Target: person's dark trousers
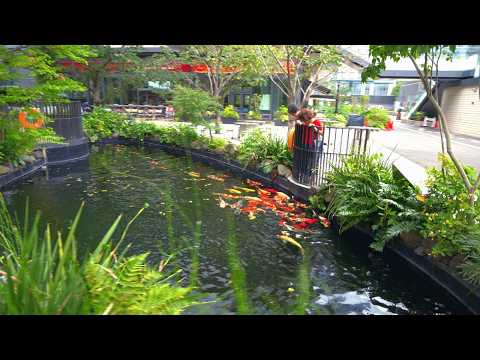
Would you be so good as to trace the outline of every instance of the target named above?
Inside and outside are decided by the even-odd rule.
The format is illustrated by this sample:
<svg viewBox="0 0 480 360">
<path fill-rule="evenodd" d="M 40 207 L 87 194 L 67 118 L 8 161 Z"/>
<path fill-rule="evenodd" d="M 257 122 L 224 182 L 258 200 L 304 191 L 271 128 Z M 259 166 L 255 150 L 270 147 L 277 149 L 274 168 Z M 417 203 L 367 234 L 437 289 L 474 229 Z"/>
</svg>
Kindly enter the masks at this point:
<svg viewBox="0 0 480 360">
<path fill-rule="evenodd" d="M 319 165 L 323 149 L 323 137 L 319 135 L 319 138 L 314 141 L 313 144 L 307 145 L 309 154 L 307 164 L 305 168 L 304 174 L 305 184 L 313 185 L 313 182 L 317 175 Z"/>
</svg>

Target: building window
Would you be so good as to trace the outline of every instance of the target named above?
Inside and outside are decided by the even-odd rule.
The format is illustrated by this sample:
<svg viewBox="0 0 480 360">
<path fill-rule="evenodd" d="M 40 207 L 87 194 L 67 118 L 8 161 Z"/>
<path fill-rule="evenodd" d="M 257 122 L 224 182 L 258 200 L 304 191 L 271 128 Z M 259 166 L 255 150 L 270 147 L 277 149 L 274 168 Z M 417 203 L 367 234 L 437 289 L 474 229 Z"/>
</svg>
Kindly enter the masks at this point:
<svg viewBox="0 0 480 360">
<path fill-rule="evenodd" d="M 351 86 L 351 95 L 361 95 L 361 83 L 352 83 Z"/>
<path fill-rule="evenodd" d="M 235 94 L 234 97 L 234 107 L 236 107 L 240 108 L 241 106 L 241 95 L 239 94 Z"/>
<path fill-rule="evenodd" d="M 365 86 L 365 90 L 364 95 L 370 95 L 370 84 L 366 84 Z"/>
<path fill-rule="evenodd" d="M 243 108 L 247 109 L 245 110 L 248 111 L 249 111 L 250 107 L 250 95 L 248 94 L 243 96 Z"/>
<path fill-rule="evenodd" d="M 259 110 L 262 111 L 270 111 L 271 109 L 271 107 L 270 94 L 263 94 L 262 96 L 260 105 Z"/>
<path fill-rule="evenodd" d="M 388 93 L 388 84 L 375 84 L 374 89 L 374 96 L 386 96 Z"/>
</svg>

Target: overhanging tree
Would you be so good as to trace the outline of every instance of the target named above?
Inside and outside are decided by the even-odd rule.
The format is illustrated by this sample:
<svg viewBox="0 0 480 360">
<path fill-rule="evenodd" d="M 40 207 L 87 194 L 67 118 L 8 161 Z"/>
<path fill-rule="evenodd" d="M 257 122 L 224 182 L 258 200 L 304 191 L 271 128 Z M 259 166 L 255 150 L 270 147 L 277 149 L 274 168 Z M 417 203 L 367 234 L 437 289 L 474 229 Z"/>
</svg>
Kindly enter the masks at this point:
<svg viewBox="0 0 480 360">
<path fill-rule="evenodd" d="M 68 59 L 86 65 L 87 58 L 93 55 L 91 47 L 82 45 L 38 45 L 18 46 L 9 48 L 3 44 L 0 48 L 0 82 L 7 85 L 2 88 L 0 95 L 0 105 L 6 105 L 25 106 L 37 101 L 48 102 L 68 101 L 64 95 L 69 92 L 77 92 L 86 90 L 82 84 L 66 76 L 64 69 L 57 65 L 57 60 Z M 31 79 L 27 85 L 20 82 Z"/>
<path fill-rule="evenodd" d="M 67 67 L 70 75 L 82 83 L 87 88 L 95 106 L 103 102 L 101 91 L 102 87 L 102 82 L 106 76 L 116 73 L 126 73 L 134 70 L 140 60 L 137 55 L 136 51 L 136 47 L 129 47 L 113 48 L 109 45 L 92 45 L 93 55 L 86 63 L 74 63 Z"/>
<path fill-rule="evenodd" d="M 57 61 L 61 59 L 69 59 L 81 63 L 86 63 L 86 59 L 93 54 L 89 46 L 77 45 L 32 45 L 12 46 L 0 45 L 0 144 L 9 148 L 8 160 L 18 156 L 17 151 L 25 150 L 31 146 L 40 133 L 50 136 L 52 132 L 45 128 L 37 129 L 24 129 L 18 131 L 20 126 L 15 117 L 19 109 L 26 108 L 27 111 L 38 102 L 49 103 L 68 102 L 67 94 L 71 92 L 80 92 L 86 90 L 83 85 L 65 75 L 62 67 L 57 66 Z M 0 161 L 2 156 L 2 152 L 0 150 Z"/>
<path fill-rule="evenodd" d="M 265 73 L 278 88 L 287 96 L 289 103 L 301 106 L 305 105 L 308 101 L 314 89 L 321 83 L 327 80 L 338 68 L 341 63 L 342 56 L 334 45 L 259 45 L 256 48 L 261 64 Z M 305 89 L 303 85 L 305 81 L 309 82 Z"/>
<path fill-rule="evenodd" d="M 470 203 L 473 206 L 477 200 L 475 194 L 480 185 L 480 173 L 475 181 L 470 181 L 461 163 L 456 156 L 453 150 L 451 140 L 451 134 L 449 128 L 448 120 L 439 102 L 438 95 L 438 69 L 439 61 L 444 58 L 451 61 L 456 48 L 456 45 L 371 45 L 369 49 L 371 60 L 371 65 L 366 68 L 362 74 L 362 80 L 365 81 L 369 78 L 377 78 L 381 71 L 385 70 L 387 60 L 392 60 L 397 62 L 402 58 L 409 58 L 414 66 L 426 92 L 428 98 L 436 112 L 440 121 L 440 131 L 442 136 L 442 147 L 445 139 L 445 150 L 462 179 L 469 197 Z"/>
<path fill-rule="evenodd" d="M 313 92 L 319 84 L 325 82 L 334 73 L 338 70 L 342 60 L 342 56 L 335 45 L 257 45 L 256 52 L 262 68 L 263 73 L 279 88 L 281 92 L 287 96 L 289 104 L 294 104 L 301 107 L 307 104 Z M 308 85 L 304 86 L 307 81 Z"/>
<path fill-rule="evenodd" d="M 212 96 L 221 104 L 224 98 L 232 88 L 259 85 L 265 80 L 259 70 L 259 62 L 253 46 L 237 45 L 191 45 L 185 47 L 180 53 L 180 59 L 195 67 L 204 73 L 193 73 L 187 79 L 190 85 L 206 91 Z M 221 124 L 220 112 L 216 113 L 216 125 Z"/>
</svg>

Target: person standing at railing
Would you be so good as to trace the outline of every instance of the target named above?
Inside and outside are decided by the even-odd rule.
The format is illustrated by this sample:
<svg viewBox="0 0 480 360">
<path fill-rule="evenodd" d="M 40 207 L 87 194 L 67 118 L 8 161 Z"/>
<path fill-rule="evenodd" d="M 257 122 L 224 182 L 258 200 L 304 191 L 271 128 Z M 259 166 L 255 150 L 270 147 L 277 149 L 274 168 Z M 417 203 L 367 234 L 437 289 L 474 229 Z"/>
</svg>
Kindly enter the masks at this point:
<svg viewBox="0 0 480 360">
<path fill-rule="evenodd" d="M 309 184 L 313 172 L 318 166 L 320 154 L 323 152 L 323 139 L 324 125 L 321 120 L 315 118 L 316 114 L 315 112 L 309 109 L 303 108 L 296 115 L 297 119 L 296 123 L 303 125 L 302 136 L 294 138 L 302 139 L 302 144 L 294 144 L 303 149 L 306 158 L 302 169 L 301 170 L 301 178 L 304 183 Z"/>
</svg>

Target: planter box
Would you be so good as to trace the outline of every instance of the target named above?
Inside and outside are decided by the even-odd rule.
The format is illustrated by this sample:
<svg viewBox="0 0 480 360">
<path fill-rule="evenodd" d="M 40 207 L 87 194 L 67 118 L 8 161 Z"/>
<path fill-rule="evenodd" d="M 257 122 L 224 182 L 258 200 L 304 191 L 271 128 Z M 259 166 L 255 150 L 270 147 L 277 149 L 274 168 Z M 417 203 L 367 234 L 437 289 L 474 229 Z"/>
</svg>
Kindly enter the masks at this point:
<svg viewBox="0 0 480 360">
<path fill-rule="evenodd" d="M 274 122 L 275 126 L 288 126 L 288 121 L 283 121 L 275 119 Z"/>
<path fill-rule="evenodd" d="M 234 124 L 238 121 L 236 119 L 230 118 L 223 118 L 222 116 L 222 123 L 225 124 Z"/>
</svg>

